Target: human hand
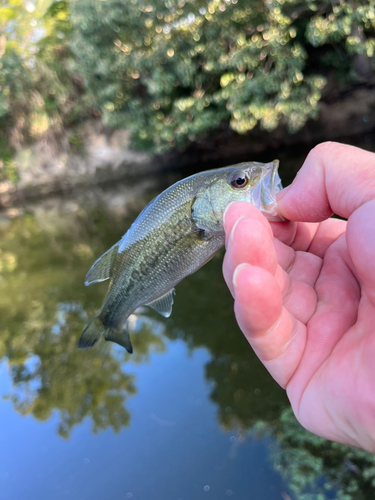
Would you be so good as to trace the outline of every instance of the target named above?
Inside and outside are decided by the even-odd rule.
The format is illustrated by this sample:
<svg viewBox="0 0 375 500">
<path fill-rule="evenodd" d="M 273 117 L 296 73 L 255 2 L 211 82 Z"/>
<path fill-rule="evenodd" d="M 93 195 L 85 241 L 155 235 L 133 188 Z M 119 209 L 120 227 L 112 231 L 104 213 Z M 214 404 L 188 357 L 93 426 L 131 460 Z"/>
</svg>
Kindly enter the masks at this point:
<svg viewBox="0 0 375 500">
<path fill-rule="evenodd" d="M 292 222 L 269 223 L 257 209 L 248 203 L 231 204 L 225 213 L 226 251 L 223 267 L 224 277 L 235 299 L 235 312 L 238 324 L 258 356 L 278 383 L 285 388 L 297 418 L 305 428 L 324 438 L 360 447 L 375 453 L 375 155 L 357 148 L 336 143 L 323 143 L 311 151 L 293 183 L 278 195 L 278 212 Z M 349 221 L 330 218 L 333 212 Z"/>
</svg>

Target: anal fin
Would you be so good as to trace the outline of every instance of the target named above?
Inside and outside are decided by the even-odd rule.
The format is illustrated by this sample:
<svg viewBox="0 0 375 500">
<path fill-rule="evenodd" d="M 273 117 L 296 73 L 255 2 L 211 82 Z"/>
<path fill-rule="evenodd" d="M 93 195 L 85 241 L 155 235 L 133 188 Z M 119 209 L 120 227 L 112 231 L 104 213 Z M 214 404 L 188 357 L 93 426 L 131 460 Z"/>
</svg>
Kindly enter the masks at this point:
<svg viewBox="0 0 375 500">
<path fill-rule="evenodd" d="M 152 308 L 160 314 L 166 318 L 170 316 L 172 312 L 173 298 L 174 292 L 175 294 L 175 290 L 174 288 L 165 294 L 147 305 L 148 306 Z"/>
</svg>

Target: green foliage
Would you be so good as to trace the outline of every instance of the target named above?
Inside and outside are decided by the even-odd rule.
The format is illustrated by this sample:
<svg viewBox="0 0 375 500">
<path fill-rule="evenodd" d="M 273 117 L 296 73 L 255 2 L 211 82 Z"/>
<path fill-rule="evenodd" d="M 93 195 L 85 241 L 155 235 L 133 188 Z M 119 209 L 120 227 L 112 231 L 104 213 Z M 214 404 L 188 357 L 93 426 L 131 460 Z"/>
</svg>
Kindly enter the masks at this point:
<svg viewBox="0 0 375 500">
<path fill-rule="evenodd" d="M 15 165 L 13 158 L 13 152 L 6 141 L 0 136 L 0 182 L 3 181 L 9 180 L 14 183 L 16 183 L 18 179 L 17 173 Z"/>
<path fill-rule="evenodd" d="M 31 116 L 39 111 L 40 103 L 35 87 L 37 76 L 34 69 L 36 50 L 34 40 L 34 31 L 40 28 L 37 9 L 32 15 L 25 7 L 25 2 L 18 0 L 10 0 L 0 7 L 0 131 L 2 138 L 7 136 L 11 147 L 17 147 L 24 133 L 28 130 L 30 124 Z"/>
<path fill-rule="evenodd" d="M 266 130 L 273 130 L 281 122 L 287 123 L 290 132 L 300 129 L 308 118 L 317 116 L 319 99 L 332 67 L 315 67 L 318 56 L 329 63 L 332 58 L 347 60 L 352 68 L 354 54 L 372 57 L 374 40 L 371 30 L 375 27 L 374 10 L 375 2 L 357 2 L 349 5 L 324 2 L 276 0 L 244 2 L 225 0 L 197 1 L 171 0 L 118 2 L 114 0 L 71 0 L 71 18 L 74 29 L 72 46 L 98 108 L 109 125 L 129 127 L 137 144 L 151 145 L 159 151 L 198 140 L 209 130 L 229 122 L 232 129 L 239 133 L 245 133 L 259 123 Z M 342 75 L 347 77 L 347 62 L 342 68 Z"/>
<path fill-rule="evenodd" d="M 0 8 L 0 136 L 7 136 L 11 148 L 17 148 L 22 141 L 36 139 L 50 130 L 58 133 L 91 115 L 100 116 L 109 127 L 127 127 L 133 134 L 133 145 L 159 152 L 172 148 L 184 148 L 189 142 L 203 140 L 208 132 L 225 125 L 242 135 L 258 125 L 270 132 L 281 123 L 286 124 L 290 133 L 301 129 L 308 118 L 315 118 L 326 81 L 330 78 L 344 86 L 372 75 L 371 61 L 375 48 L 375 0 L 352 2 L 298 0 L 154 0 L 132 0 L 121 2 L 117 0 L 39 0 L 35 5 L 18 0 L 7 0 Z"/>
<path fill-rule="evenodd" d="M 89 113 L 90 106 L 85 98 L 78 102 L 79 96 L 83 91 L 84 86 L 78 75 L 70 70 L 70 53 L 67 43 L 71 29 L 69 19 L 68 2 L 63 1 L 52 3 L 47 0 L 40 0 L 34 3 L 20 0 L 10 0 L 0 7 L 0 136 L 7 146 L 0 145 L 0 161 L 4 168 L 0 173 L 1 180 L 6 179 L 15 181 L 17 176 L 14 170 L 14 165 L 10 168 L 9 150 L 13 154 L 23 143 L 40 138 L 48 131 L 61 132 L 64 126 L 68 126 Z"/>
</svg>

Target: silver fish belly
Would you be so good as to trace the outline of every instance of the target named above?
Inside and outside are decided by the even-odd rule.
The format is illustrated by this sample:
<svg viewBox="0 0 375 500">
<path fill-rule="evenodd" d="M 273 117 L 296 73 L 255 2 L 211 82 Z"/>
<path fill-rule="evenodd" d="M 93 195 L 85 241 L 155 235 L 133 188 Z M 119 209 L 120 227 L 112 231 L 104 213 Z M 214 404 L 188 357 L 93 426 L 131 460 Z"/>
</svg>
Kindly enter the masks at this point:
<svg viewBox="0 0 375 500">
<path fill-rule="evenodd" d="M 195 272 L 213 257 L 224 244 L 223 213 L 230 202 L 245 201 L 252 203 L 264 213 L 269 220 L 281 220 L 276 211 L 275 195 L 282 187 L 277 171 L 278 161 L 268 163 L 248 162 L 199 173 L 177 182 L 154 199 L 141 213 L 120 241 L 98 259 L 87 274 L 85 284 L 89 285 L 110 279 L 110 286 L 100 312 L 88 323 L 79 340 L 79 348 L 87 348 L 93 346 L 101 336 L 122 346 L 132 353 L 132 347 L 126 327 L 127 318 L 140 306 L 148 305 L 167 318 L 171 314 L 173 301 L 174 287 L 185 277 Z"/>
</svg>

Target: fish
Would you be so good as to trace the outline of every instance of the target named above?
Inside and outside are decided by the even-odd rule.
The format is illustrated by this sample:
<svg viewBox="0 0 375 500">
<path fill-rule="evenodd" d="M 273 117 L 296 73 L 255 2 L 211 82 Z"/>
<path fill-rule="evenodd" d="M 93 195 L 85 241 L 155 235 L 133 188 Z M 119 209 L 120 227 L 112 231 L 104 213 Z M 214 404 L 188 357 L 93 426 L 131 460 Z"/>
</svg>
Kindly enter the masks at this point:
<svg viewBox="0 0 375 500">
<path fill-rule="evenodd" d="M 116 342 L 130 353 L 134 352 L 126 325 L 128 317 L 141 306 L 149 306 L 165 317 L 171 316 L 175 286 L 185 277 L 194 273 L 206 263 L 225 245 L 223 218 L 225 210 L 230 203 L 243 200 L 254 205 L 270 220 L 283 220 L 277 213 L 275 194 L 283 188 L 278 174 L 279 160 L 267 163 L 246 162 L 198 173 L 178 181 L 160 194 L 147 205 L 121 239 L 98 259 L 87 273 L 85 281 L 86 286 L 110 279 L 109 288 L 99 313 L 92 318 L 82 333 L 78 343 L 79 348 L 89 348 L 95 345 L 101 337 L 108 341 Z"/>
</svg>

